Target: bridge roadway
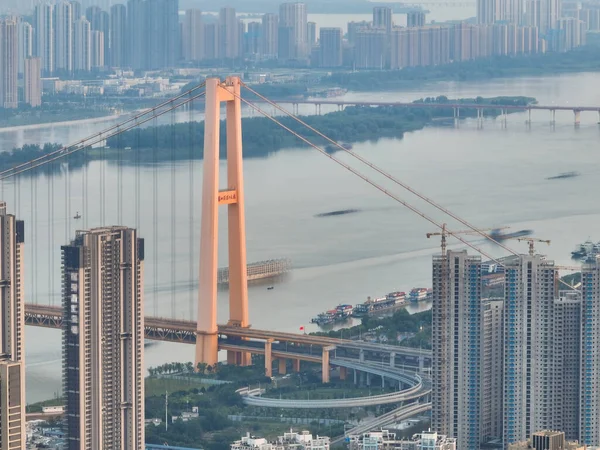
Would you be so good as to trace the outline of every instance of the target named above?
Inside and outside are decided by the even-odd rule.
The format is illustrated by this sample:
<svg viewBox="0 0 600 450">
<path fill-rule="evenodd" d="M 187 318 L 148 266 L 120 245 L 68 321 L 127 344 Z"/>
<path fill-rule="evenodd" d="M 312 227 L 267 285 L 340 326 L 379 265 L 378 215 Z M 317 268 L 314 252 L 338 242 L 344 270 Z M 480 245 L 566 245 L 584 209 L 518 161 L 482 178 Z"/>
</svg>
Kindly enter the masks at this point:
<svg viewBox="0 0 600 450">
<path fill-rule="evenodd" d="M 331 441 L 330 446 L 341 442 L 348 436 L 359 436 L 372 430 L 379 429 L 383 427 L 424 413 L 431 410 L 431 403 L 412 403 L 391 411 L 365 423 L 361 424 L 354 428 L 347 431 L 345 435 L 337 438 Z"/>
<path fill-rule="evenodd" d="M 249 405 L 267 407 L 303 409 L 320 408 L 330 408 L 361 407 L 404 402 L 417 399 L 428 395 L 431 391 L 431 381 L 413 373 L 406 373 L 400 370 L 391 368 L 362 363 L 348 359 L 336 358 L 330 360 L 331 365 L 348 368 L 398 381 L 399 384 L 408 384 L 410 388 L 390 393 L 366 397 L 361 397 L 338 399 L 314 400 L 279 399 L 275 398 L 255 397 L 250 390 L 248 395 L 244 396 L 244 402 Z"/>
<path fill-rule="evenodd" d="M 396 356 L 402 356 L 416 358 L 423 362 L 431 359 L 431 351 L 414 348 L 395 346 L 358 341 L 340 339 L 310 335 L 249 328 L 243 328 L 224 325 L 219 325 L 218 331 L 221 336 L 234 337 L 249 339 L 257 339 L 263 341 L 269 340 L 307 345 L 328 346 L 357 350 L 363 355 L 365 351 Z M 145 338 L 153 340 L 194 344 L 196 340 L 196 322 L 176 319 L 149 317 L 145 317 Z M 62 308 L 53 306 L 27 303 L 25 307 L 25 323 L 29 325 L 51 328 L 62 328 Z"/>
</svg>

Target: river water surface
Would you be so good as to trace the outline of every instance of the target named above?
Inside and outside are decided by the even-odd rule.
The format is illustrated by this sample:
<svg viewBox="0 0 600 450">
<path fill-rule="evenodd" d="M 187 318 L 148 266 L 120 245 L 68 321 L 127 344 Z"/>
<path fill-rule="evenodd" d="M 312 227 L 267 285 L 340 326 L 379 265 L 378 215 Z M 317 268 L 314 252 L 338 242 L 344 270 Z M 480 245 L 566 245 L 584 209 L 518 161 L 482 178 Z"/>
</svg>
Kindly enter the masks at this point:
<svg viewBox="0 0 600 450">
<path fill-rule="evenodd" d="M 431 284 L 431 255 L 438 251 L 439 241 L 425 238 L 435 227 L 316 152 L 305 149 L 288 149 L 262 159 L 245 159 L 248 260 L 253 261 L 281 257 L 291 257 L 295 270 L 270 291 L 263 284 L 250 287 L 250 320 L 254 327 L 295 331 L 308 324 L 311 317 L 342 302 L 356 304 L 371 296 Z M 574 128 L 572 112 L 557 113 L 555 126 L 550 125 L 550 112 L 534 112 L 532 126 L 525 125 L 526 114 L 509 115 L 507 128 L 489 118 L 479 130 L 474 120 L 462 121 L 459 127 L 438 126 L 407 134 L 400 140 L 388 139 L 354 144 L 354 150 L 426 195 L 480 227 L 511 226 L 513 231 L 531 227 L 539 238 L 552 240 L 552 244 L 538 249 L 561 264 L 573 264 L 569 257 L 574 246 L 588 238 L 600 240 L 598 198 L 600 167 L 600 128 L 597 113 L 583 113 L 581 126 Z M 137 226 L 146 240 L 145 291 L 147 314 L 181 318 L 195 317 L 195 310 L 202 161 L 144 165 L 140 169 L 95 161 L 87 169 L 26 178 L 0 186 L 10 210 L 26 221 L 26 298 L 39 303 L 60 304 L 60 246 L 73 236 L 77 228 L 101 225 L 101 204 L 105 205 L 105 223 Z M 553 77 L 521 78 L 462 83 L 448 82 L 434 83 L 418 89 L 383 93 L 346 93 L 346 99 L 410 101 L 425 96 L 472 97 L 476 96 L 519 95 L 536 97 L 541 104 L 572 105 L 600 105 L 600 74 L 576 74 Z M 61 340 L 59 331 L 26 327 L 28 402 L 45 399 L 61 391 Z M 72 142 L 107 126 L 97 123 L 0 133 L 0 148 L 4 149 L 28 143 Z M 193 359 L 193 346 L 161 343 L 146 348 L 146 366 Z M 465 228 L 342 154 L 341 158 L 452 229 Z M 227 291 L 219 294 L 219 322 L 227 321 Z M 316 214 L 339 209 L 359 209 L 355 214 L 317 218 Z M 89 188 L 87 214 L 77 222 L 71 217 L 84 210 L 84 178 Z M 579 171 L 580 177 L 558 180 L 545 179 L 566 171 Z M 495 256 L 503 256 L 503 251 L 474 239 L 484 251 Z M 220 265 L 226 265 L 226 238 L 221 238 Z M 188 120 L 190 112 L 183 112 L 165 120 Z M 513 241 L 509 245 L 525 253 L 526 244 Z M 135 206 L 136 184 L 140 190 L 139 214 Z M 224 211 L 220 223 L 221 236 L 226 234 Z M 121 174 L 124 189 L 117 189 Z"/>
</svg>

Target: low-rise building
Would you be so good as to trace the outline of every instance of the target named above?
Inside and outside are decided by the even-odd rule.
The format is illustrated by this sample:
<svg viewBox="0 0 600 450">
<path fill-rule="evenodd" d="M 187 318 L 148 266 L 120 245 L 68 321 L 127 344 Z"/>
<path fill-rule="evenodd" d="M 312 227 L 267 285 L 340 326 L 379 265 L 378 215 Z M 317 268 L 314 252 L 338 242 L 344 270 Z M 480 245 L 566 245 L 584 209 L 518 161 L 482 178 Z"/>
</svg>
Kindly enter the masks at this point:
<svg viewBox="0 0 600 450">
<path fill-rule="evenodd" d="M 360 436 L 350 436 L 350 450 L 457 450 L 455 438 L 449 438 L 434 432 L 428 431 L 413 435 L 411 439 L 397 439 L 396 434 L 387 430 L 365 433 Z"/>
<path fill-rule="evenodd" d="M 565 433 L 561 431 L 545 430 L 535 432 L 529 440 L 508 445 L 508 450 L 527 450 L 531 449 L 538 450 L 586 450 L 586 447 L 576 441 L 569 442 L 565 440 Z"/>
<path fill-rule="evenodd" d="M 266 439 L 250 435 L 249 433 L 245 436 L 231 444 L 231 450 L 329 450 L 330 437 L 324 436 L 318 436 L 314 437 L 309 431 L 303 431 L 299 433 L 290 430 L 290 432 L 278 437 L 276 441 L 270 442 Z"/>
</svg>

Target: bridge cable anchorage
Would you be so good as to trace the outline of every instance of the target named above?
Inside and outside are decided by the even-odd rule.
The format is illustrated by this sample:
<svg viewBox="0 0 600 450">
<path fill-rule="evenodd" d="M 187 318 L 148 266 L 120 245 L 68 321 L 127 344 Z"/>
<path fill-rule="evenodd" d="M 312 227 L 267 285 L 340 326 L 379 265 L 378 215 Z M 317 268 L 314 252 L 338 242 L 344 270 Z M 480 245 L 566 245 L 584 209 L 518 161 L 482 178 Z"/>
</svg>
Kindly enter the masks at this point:
<svg viewBox="0 0 600 450">
<path fill-rule="evenodd" d="M 283 124 L 277 119 L 257 106 L 253 103 L 235 94 L 232 94 L 267 118 L 295 136 L 302 141 L 347 170 L 351 172 L 389 197 L 395 200 L 415 213 L 441 229 L 444 229 L 444 225 L 439 223 L 429 216 L 403 200 L 382 186 L 361 173 L 347 164 L 338 159 L 290 128 Z M 463 239 L 459 235 L 447 230 L 445 231 L 461 242 L 479 253 L 500 265 L 505 265 L 476 246 Z M 365 160 L 368 165 L 378 171 L 384 172 L 373 164 Z M 321 133 L 315 130 L 320 135 L 342 148 L 337 142 L 333 141 Z M 516 256 L 520 254 L 510 249 L 507 249 Z M 473 228 L 473 230 L 481 234 L 479 230 Z M 416 192 L 411 188 L 410 190 Z"/>
<path fill-rule="evenodd" d="M 53 152 L 45 156 L 53 156 L 50 158 L 36 158 L 29 163 L 21 164 L 5 171 L 0 172 L 0 180 L 13 177 L 19 174 L 27 172 L 36 168 L 67 157 L 72 154 L 85 149 L 89 148 L 94 145 L 124 132 L 135 128 L 153 119 L 154 116 L 151 116 L 126 127 L 117 132 L 113 131 L 103 137 L 98 138 L 99 132 L 86 139 L 81 140 L 74 144 L 62 148 L 62 151 Z M 156 116 L 158 117 L 191 101 L 189 98 L 161 112 Z M 201 97 L 206 94 L 203 92 L 191 98 L 193 99 Z"/>
<path fill-rule="evenodd" d="M 349 154 L 353 157 L 393 182 L 436 208 L 469 228 L 476 233 L 514 255 L 519 256 L 520 254 L 509 247 L 494 239 L 489 235 L 431 199 L 415 190 L 392 175 L 351 150 L 345 148 L 340 144 L 305 122 L 295 115 L 289 112 L 274 102 L 261 95 L 246 84 L 241 82 L 243 86 L 258 97 L 297 122 L 301 124 L 339 149 Z M 492 260 L 503 267 L 504 264 L 484 253 L 480 250 L 476 250 L 481 254 Z M 266 117 L 269 114 L 254 105 L 250 106 L 254 108 Z M 446 232 L 465 244 L 465 240 L 461 239 L 454 233 L 448 231 Z M 281 126 L 287 129 L 298 137 L 300 136 L 277 121 L 275 121 Z M 318 149 L 331 159 L 336 160 L 336 159 L 321 149 Z M 575 288 L 562 280 L 559 281 L 571 289 Z M 240 97 L 241 100 L 250 105 L 250 103 Z M 437 225 L 441 230 L 445 227 Z"/>
<path fill-rule="evenodd" d="M 155 114 L 157 110 L 170 105 L 172 109 L 172 102 L 182 98 L 197 90 L 201 89 L 205 86 L 205 82 L 160 104 L 126 120 L 76 142 L 68 146 L 64 146 L 53 152 L 46 154 L 4 170 L 0 172 L 0 180 L 28 170 L 20 170 L 30 165 L 29 170 L 39 166 L 37 163 L 46 159 L 50 156 L 55 156 L 65 152 L 71 148 L 80 146 L 79 150 L 85 146 L 90 145 L 90 146 L 116 135 L 115 130 L 128 124 L 135 122 L 134 126 L 128 126 L 119 132 L 124 132 L 150 120 L 143 117 L 150 114 Z M 204 95 L 204 91 L 179 103 L 175 108 L 186 104 L 192 100 Z M 160 112 L 159 116 L 163 115 L 171 110 L 170 108 Z M 97 136 L 105 135 L 104 139 L 97 140 Z M 95 141 L 91 143 L 87 143 L 87 141 Z"/>
</svg>

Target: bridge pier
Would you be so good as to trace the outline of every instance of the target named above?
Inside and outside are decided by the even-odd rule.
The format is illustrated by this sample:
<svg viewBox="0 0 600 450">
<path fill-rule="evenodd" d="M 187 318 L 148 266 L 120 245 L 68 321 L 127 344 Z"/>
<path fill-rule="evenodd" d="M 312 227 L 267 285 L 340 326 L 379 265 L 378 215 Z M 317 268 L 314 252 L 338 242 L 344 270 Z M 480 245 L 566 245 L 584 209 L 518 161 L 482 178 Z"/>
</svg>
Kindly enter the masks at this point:
<svg viewBox="0 0 600 450">
<path fill-rule="evenodd" d="M 477 108 L 477 128 L 483 128 L 483 119 L 484 121 L 483 109 L 481 108 Z"/>
<path fill-rule="evenodd" d="M 265 343 L 265 376 L 268 377 L 272 377 L 272 345 L 273 339 L 267 339 Z"/>
<path fill-rule="evenodd" d="M 293 108 L 293 114 L 295 115 L 299 115 L 299 107 L 298 103 L 294 103 L 292 104 Z"/>
<path fill-rule="evenodd" d="M 419 356 L 418 359 L 419 369 L 419 373 L 422 373 L 424 370 L 424 362 L 425 358 L 423 356 Z"/>
<path fill-rule="evenodd" d="M 286 366 L 286 359 L 282 358 L 281 357 L 278 361 L 278 371 L 279 375 L 285 375 L 287 367 Z"/>
<path fill-rule="evenodd" d="M 528 108 L 528 121 L 527 119 L 526 124 L 531 124 L 531 108 Z"/>
<path fill-rule="evenodd" d="M 385 388 L 385 377 L 383 376 L 381 376 L 381 387 L 384 388 Z"/>
<path fill-rule="evenodd" d="M 502 109 L 501 118 L 502 122 L 502 126 L 505 128 L 507 128 L 507 111 L 506 109 Z"/>
<path fill-rule="evenodd" d="M 555 125 L 555 116 L 556 110 L 552 109 L 551 112 L 552 117 L 551 121 L 551 125 Z"/>
<path fill-rule="evenodd" d="M 357 370 L 355 369 L 353 369 L 353 375 L 354 381 L 354 385 L 357 385 L 358 380 L 357 377 Z"/>
<path fill-rule="evenodd" d="M 364 362 L 364 351 L 365 350 L 361 349 L 359 351 L 359 362 Z"/>
<path fill-rule="evenodd" d="M 340 380 L 346 380 L 347 376 L 347 369 L 344 367 L 340 367 Z"/>
<path fill-rule="evenodd" d="M 394 368 L 395 366 L 395 358 L 396 354 L 393 352 L 391 352 L 390 355 L 390 367 Z"/>
<path fill-rule="evenodd" d="M 573 110 L 574 116 L 574 124 L 575 126 L 579 126 L 580 124 L 580 119 L 581 111 L 579 110 Z"/>
<path fill-rule="evenodd" d="M 600 110 L 598 110 L 598 124 L 600 124 Z"/>
<path fill-rule="evenodd" d="M 296 372 L 300 372 L 300 359 L 294 359 L 293 362 L 293 371 Z"/>
<path fill-rule="evenodd" d="M 366 373 L 366 384 L 369 388 L 371 385 L 371 373 Z"/>
<path fill-rule="evenodd" d="M 322 383 L 330 383 L 330 363 L 329 365 L 330 356 L 329 352 L 335 349 L 335 346 L 327 346 L 323 347 L 322 354 Z"/>
</svg>

